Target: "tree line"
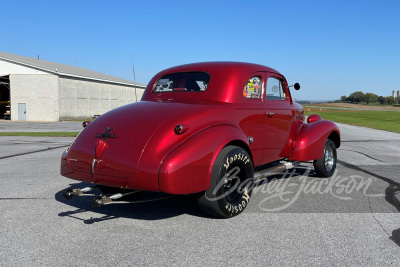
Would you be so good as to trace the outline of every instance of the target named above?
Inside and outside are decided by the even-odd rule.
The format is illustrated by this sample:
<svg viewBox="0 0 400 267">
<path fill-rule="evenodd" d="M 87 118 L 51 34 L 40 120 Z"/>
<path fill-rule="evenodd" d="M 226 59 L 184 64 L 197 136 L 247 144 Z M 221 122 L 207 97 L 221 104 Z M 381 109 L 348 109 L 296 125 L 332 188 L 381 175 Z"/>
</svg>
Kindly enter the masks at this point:
<svg viewBox="0 0 400 267">
<path fill-rule="evenodd" d="M 384 105 L 391 105 L 398 104 L 400 103 L 400 99 L 399 97 L 395 98 L 392 97 L 394 96 L 382 97 L 384 96 L 379 96 L 373 93 L 365 93 L 365 94 L 361 91 L 357 91 L 352 93 L 347 97 L 348 96 L 341 96 L 341 99 L 335 102 L 352 103 L 368 103 L 366 104 L 374 103 L 378 103 Z"/>
</svg>

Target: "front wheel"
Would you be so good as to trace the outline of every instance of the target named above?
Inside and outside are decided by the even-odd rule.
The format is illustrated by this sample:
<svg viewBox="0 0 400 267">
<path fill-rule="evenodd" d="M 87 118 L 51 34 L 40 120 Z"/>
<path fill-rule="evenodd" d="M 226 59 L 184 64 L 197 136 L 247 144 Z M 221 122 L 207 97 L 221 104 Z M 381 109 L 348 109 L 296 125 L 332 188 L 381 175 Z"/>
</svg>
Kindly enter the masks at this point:
<svg viewBox="0 0 400 267">
<path fill-rule="evenodd" d="M 241 213 L 249 203 L 251 192 L 253 185 L 253 165 L 252 160 L 247 151 L 242 148 L 235 146 L 227 146 L 221 150 L 213 166 L 210 187 L 198 200 L 198 206 L 206 213 L 221 218 L 227 218 L 235 216 Z"/>
<path fill-rule="evenodd" d="M 334 142 L 332 140 L 328 139 L 326 142 L 324 149 L 323 156 L 321 159 L 316 160 L 315 159 L 313 163 L 316 174 L 319 177 L 331 177 L 334 173 L 336 168 L 337 158 L 336 146 Z"/>
</svg>

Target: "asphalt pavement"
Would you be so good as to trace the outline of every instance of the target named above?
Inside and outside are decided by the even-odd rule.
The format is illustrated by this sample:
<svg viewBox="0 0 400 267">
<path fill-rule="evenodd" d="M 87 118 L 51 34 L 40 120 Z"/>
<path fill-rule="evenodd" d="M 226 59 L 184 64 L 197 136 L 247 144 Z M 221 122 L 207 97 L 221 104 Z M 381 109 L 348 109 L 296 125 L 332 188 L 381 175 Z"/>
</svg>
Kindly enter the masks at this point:
<svg viewBox="0 0 400 267">
<path fill-rule="evenodd" d="M 95 209 L 87 202 L 80 199 L 63 200 L 62 191 L 69 187 L 83 187 L 87 184 L 65 178 L 59 174 L 60 156 L 74 138 L 28 137 L 0 137 L 0 266 L 142 266 L 146 265 L 167 266 L 219 266 L 223 265 L 258 266 L 396 266 L 400 261 L 400 243 L 393 234 L 400 230 L 400 150 L 400 134 L 346 125 L 338 124 L 342 134 L 342 144 L 338 151 L 339 163 L 334 177 L 327 179 L 315 178 L 311 163 L 303 163 L 296 169 L 269 179 L 255 188 L 249 205 L 241 215 L 225 220 L 210 218 L 199 211 L 189 197 L 182 196 L 151 202 L 137 204 L 123 203 L 108 205 Z M 31 129 L 54 130 L 53 124 L 34 124 Z M 11 127 L 0 122 L 0 131 L 4 131 Z M 78 126 L 71 122 L 72 131 L 79 131 Z M 59 128 L 68 128 L 67 123 Z"/>
<path fill-rule="evenodd" d="M 4 120 L 0 120 L 0 132 L 77 132 L 82 130 L 82 121 L 73 121 L 51 122 L 25 122 Z"/>
</svg>

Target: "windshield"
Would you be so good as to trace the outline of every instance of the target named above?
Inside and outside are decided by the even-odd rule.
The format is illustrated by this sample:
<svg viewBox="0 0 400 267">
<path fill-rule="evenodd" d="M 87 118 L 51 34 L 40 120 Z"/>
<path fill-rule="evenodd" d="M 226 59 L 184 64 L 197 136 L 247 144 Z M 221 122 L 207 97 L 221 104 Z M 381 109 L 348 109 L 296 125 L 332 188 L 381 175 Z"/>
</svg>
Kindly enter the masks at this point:
<svg viewBox="0 0 400 267">
<path fill-rule="evenodd" d="M 201 92 L 206 90 L 208 86 L 210 79 L 210 74 L 203 72 L 182 72 L 180 73 L 174 73 L 165 75 L 158 80 L 155 84 L 153 88 L 153 92 L 169 92 L 182 91 Z"/>
</svg>

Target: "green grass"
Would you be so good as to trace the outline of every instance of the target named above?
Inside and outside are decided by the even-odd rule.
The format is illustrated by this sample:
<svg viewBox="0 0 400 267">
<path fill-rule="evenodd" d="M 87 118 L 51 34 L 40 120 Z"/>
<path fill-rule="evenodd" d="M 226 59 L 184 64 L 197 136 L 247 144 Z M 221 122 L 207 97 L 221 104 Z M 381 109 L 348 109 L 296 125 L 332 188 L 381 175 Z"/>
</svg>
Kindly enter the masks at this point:
<svg viewBox="0 0 400 267">
<path fill-rule="evenodd" d="M 400 112 L 392 111 L 381 111 L 349 110 L 345 110 L 324 108 L 321 110 L 318 108 L 305 108 L 305 113 L 307 116 L 313 114 L 318 114 L 323 118 L 321 119 L 330 120 L 336 122 L 378 129 L 400 133 Z"/>
<path fill-rule="evenodd" d="M 29 136 L 48 137 L 75 137 L 77 136 L 79 132 L 0 132 L 0 136 Z"/>
</svg>

